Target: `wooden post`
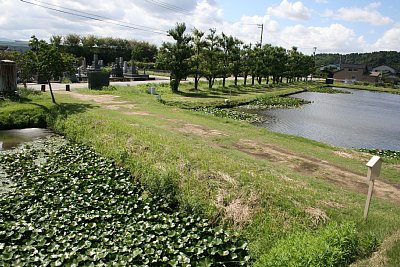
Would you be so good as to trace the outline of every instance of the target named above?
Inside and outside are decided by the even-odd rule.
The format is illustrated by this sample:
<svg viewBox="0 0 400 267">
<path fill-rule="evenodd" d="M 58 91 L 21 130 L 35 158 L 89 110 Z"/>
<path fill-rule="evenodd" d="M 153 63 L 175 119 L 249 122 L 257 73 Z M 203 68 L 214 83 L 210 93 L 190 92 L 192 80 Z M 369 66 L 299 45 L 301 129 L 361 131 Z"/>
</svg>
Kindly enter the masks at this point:
<svg viewBox="0 0 400 267">
<path fill-rule="evenodd" d="M 366 165 L 368 168 L 367 179 L 369 186 L 366 203 L 364 211 L 364 220 L 366 220 L 368 215 L 370 203 L 371 201 L 374 184 L 374 180 L 379 177 L 381 168 L 382 162 L 381 158 L 378 156 L 373 156 L 370 160 Z"/>
</svg>

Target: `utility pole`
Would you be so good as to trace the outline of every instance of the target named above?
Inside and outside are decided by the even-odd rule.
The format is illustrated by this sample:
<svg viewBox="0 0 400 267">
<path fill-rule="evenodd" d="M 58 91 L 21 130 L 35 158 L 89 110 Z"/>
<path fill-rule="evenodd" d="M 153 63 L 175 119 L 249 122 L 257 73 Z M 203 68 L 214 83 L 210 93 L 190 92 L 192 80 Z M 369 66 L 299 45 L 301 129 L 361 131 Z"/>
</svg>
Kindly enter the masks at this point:
<svg viewBox="0 0 400 267">
<path fill-rule="evenodd" d="M 264 24 L 257 24 L 258 28 L 261 28 L 260 45 L 260 47 L 262 47 L 263 37 L 263 32 Z"/>
<path fill-rule="evenodd" d="M 313 74 L 315 72 L 316 66 L 316 52 L 317 48 L 315 45 L 313 48 L 313 53 L 314 65 Z M 312 81 L 313 75 L 312 73 L 311 77 L 311 81 Z"/>
</svg>

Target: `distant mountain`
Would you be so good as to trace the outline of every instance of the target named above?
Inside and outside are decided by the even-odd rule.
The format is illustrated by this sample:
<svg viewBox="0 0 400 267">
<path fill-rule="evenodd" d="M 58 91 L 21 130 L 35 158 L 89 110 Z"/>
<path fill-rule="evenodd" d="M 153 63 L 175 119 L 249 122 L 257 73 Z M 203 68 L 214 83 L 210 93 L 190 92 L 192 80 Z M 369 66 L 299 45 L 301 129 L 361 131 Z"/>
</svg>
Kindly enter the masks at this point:
<svg viewBox="0 0 400 267">
<path fill-rule="evenodd" d="M 6 38 L 0 37 L 0 41 L 7 42 L 13 42 L 14 40 Z"/>
<path fill-rule="evenodd" d="M 400 52 L 392 51 L 379 51 L 381 52 L 364 53 L 338 54 L 317 54 L 315 60 L 317 67 L 323 66 L 331 64 L 367 64 L 370 68 L 377 67 L 383 65 L 389 66 L 395 69 L 399 72 L 400 70 Z"/>
</svg>

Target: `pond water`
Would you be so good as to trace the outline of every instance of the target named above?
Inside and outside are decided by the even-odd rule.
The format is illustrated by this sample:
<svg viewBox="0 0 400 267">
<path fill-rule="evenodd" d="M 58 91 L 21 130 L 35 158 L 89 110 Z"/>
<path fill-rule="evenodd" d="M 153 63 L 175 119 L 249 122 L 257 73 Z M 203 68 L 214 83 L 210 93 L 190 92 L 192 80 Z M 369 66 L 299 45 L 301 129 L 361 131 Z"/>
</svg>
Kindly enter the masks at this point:
<svg viewBox="0 0 400 267">
<path fill-rule="evenodd" d="M 265 127 L 273 131 L 288 134 L 295 135 L 341 147 L 377 149 L 393 150 L 400 151 L 400 95 L 359 90 L 339 89 L 351 92 L 351 94 L 331 94 L 307 92 L 294 95 L 291 97 L 302 98 L 313 102 L 300 108 L 290 109 L 283 109 L 265 110 L 259 111 L 259 114 L 266 116 L 267 121 L 259 124 L 259 126 Z"/>
<path fill-rule="evenodd" d="M 28 142 L 39 138 L 43 138 L 47 136 L 52 134 L 51 130 L 39 128 L 25 128 L 27 129 L 23 129 L 1 130 L 0 133 L 0 151 L 3 150 L 7 150 L 12 149 L 17 147 L 25 142 Z"/>
</svg>

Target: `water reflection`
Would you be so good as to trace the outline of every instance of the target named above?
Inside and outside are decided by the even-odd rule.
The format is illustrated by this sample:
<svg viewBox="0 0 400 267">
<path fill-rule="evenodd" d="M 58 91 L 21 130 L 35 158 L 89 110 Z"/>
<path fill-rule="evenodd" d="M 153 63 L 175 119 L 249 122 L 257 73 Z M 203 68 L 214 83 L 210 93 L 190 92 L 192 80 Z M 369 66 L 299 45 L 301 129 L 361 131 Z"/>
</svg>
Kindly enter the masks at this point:
<svg viewBox="0 0 400 267">
<path fill-rule="evenodd" d="M 260 111 L 261 114 L 273 118 L 259 125 L 265 127 L 273 131 L 296 135 L 342 147 L 368 148 L 373 149 L 373 148 L 393 150 L 400 150 L 400 95 L 389 94 L 358 90 L 347 90 L 353 94 L 328 94 L 307 92 L 298 94 L 292 97 L 302 98 L 314 102 L 300 108 L 292 109 L 284 109 L 266 110 Z"/>
<path fill-rule="evenodd" d="M 25 142 L 31 141 L 36 139 L 45 137 L 52 134 L 51 130 L 39 128 L 25 128 L 27 129 L 23 129 L 1 130 L 0 133 L 0 151 L 3 150 L 7 150 L 12 149 L 17 147 L 21 144 Z"/>
</svg>

